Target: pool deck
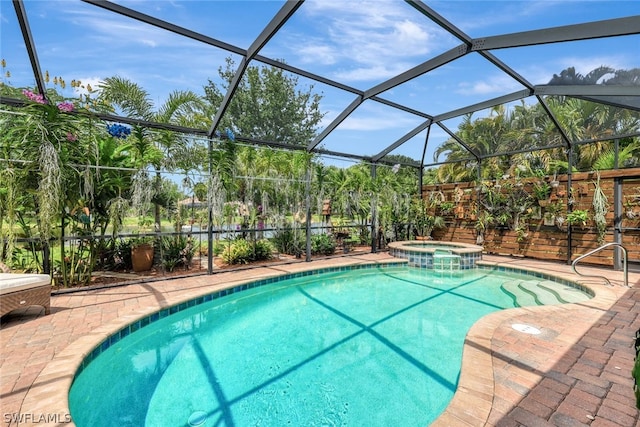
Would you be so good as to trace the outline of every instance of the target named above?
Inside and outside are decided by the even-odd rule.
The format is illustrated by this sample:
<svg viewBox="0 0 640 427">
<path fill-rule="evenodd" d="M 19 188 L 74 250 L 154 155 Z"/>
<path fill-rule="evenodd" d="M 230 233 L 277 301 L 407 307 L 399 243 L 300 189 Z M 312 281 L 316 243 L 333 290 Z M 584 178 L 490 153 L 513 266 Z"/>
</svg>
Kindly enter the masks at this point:
<svg viewBox="0 0 640 427">
<path fill-rule="evenodd" d="M 505 310 L 485 316 L 472 327 L 466 339 L 459 387 L 449 407 L 432 426 L 454 426 L 640 426 L 639 412 L 635 407 L 631 373 L 635 354 L 633 339 L 640 326 L 640 273 L 629 273 L 630 288 L 622 287 L 623 273 L 581 266 L 580 272 L 606 275 L 615 286 L 607 287 L 601 279 L 579 278 L 564 264 L 484 255 L 483 262 L 523 268 L 531 268 L 576 281 L 593 289 L 597 296 L 587 303 Z M 14 311 L 0 320 L 0 404 L 3 426 L 52 425 L 69 425 L 66 395 L 76 368 L 85 354 L 98 343 L 121 327 L 151 312 L 227 287 L 265 277 L 325 267 L 398 260 L 385 253 L 346 256 L 305 262 L 263 266 L 235 272 L 226 271 L 210 276 L 199 276 L 58 294 L 51 297 L 51 314 L 44 317 L 44 309 L 35 307 Z M 525 324 L 541 330 L 537 336 L 512 329 L 512 324 Z"/>
</svg>

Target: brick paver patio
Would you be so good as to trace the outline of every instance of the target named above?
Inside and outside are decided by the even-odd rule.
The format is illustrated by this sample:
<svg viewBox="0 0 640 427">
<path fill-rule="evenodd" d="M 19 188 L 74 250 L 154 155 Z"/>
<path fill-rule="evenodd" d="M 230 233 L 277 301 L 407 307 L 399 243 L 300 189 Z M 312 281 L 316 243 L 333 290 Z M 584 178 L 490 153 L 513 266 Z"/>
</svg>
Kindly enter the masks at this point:
<svg viewBox="0 0 640 427">
<path fill-rule="evenodd" d="M 567 265 L 501 257 L 484 256 L 485 262 L 537 269 L 582 283 L 595 290 L 597 297 L 583 304 L 513 309 L 490 314 L 476 323 L 467 336 L 459 387 L 450 405 L 434 425 L 443 426 L 619 426 L 630 427 L 640 425 L 632 388 L 631 371 L 634 359 L 633 338 L 636 330 L 640 329 L 640 274 L 629 273 L 630 289 L 622 286 L 622 272 L 581 267 L 585 273 L 603 272 L 614 283 L 613 287 L 604 286 L 601 279 L 576 278 Z M 0 392 L 3 426 L 19 425 L 14 420 L 22 416 L 22 425 L 66 425 L 68 414 L 66 395 L 75 371 L 85 354 L 111 333 L 142 316 L 174 304 L 226 287 L 272 275 L 330 266 L 395 260 L 385 253 L 339 257 L 317 261 L 259 267 L 236 272 L 223 272 L 210 276 L 201 276 L 52 295 L 51 315 L 43 316 L 43 309 L 35 307 L 14 312 L 2 318 L 0 333 Z M 511 328 L 516 323 L 530 325 L 542 331 L 539 335 L 526 334 Z"/>
</svg>

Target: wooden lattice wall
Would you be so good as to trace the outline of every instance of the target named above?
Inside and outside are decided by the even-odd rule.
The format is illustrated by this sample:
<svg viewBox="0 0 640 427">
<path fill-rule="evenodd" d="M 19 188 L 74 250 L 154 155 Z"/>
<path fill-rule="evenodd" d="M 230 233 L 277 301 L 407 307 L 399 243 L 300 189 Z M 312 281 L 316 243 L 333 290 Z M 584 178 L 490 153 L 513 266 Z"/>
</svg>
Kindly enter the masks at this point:
<svg viewBox="0 0 640 427">
<path fill-rule="evenodd" d="M 605 243 L 614 241 L 614 224 L 618 223 L 621 235 L 621 242 L 627 250 L 630 263 L 640 263 L 640 168 L 618 170 L 602 171 L 600 175 L 600 186 L 609 201 L 609 210 L 606 216 L 607 228 L 604 238 Z M 526 237 L 506 227 L 487 227 L 484 233 L 484 243 L 485 253 L 510 255 L 569 262 L 567 227 L 560 228 L 556 225 L 545 225 L 544 216 L 546 208 L 542 207 L 539 218 L 530 218 L 526 221 L 527 229 Z M 429 199 L 440 198 L 455 205 L 453 210 L 446 212 L 436 206 L 435 213 L 444 217 L 447 227 L 433 231 L 433 239 L 476 243 L 476 232 L 478 197 L 482 197 L 477 183 L 460 183 L 458 184 L 424 185 L 422 191 L 422 198 Z M 568 192 L 566 175 L 558 176 L 559 186 L 551 191 L 550 199 L 562 200 L 566 209 L 568 198 L 573 195 L 573 209 L 589 210 L 589 220 L 585 226 L 575 226 L 571 227 L 572 239 L 571 260 L 598 247 L 596 227 L 593 218 L 593 209 L 592 205 L 595 188 L 596 174 L 592 173 L 573 173 L 572 178 L 572 190 Z M 585 262 L 594 264 L 614 266 L 614 248 L 609 248 L 587 258 Z M 519 188 L 533 195 L 533 182 L 540 181 L 534 177 L 520 180 L 511 179 L 509 188 L 514 189 L 513 185 L 518 182 Z M 622 197 L 614 197 L 614 181 L 620 181 L 622 190 Z M 620 218 L 614 222 L 614 205 L 619 204 Z"/>
</svg>

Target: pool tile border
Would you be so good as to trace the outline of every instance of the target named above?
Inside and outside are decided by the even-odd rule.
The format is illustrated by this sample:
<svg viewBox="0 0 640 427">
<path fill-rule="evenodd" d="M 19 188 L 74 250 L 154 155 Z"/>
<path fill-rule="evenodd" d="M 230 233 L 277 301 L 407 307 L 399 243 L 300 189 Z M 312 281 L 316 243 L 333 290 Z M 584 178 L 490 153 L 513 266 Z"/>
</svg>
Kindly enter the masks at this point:
<svg viewBox="0 0 640 427">
<path fill-rule="evenodd" d="M 401 241 L 397 242 L 393 242 L 389 244 L 389 254 L 396 257 L 409 260 L 409 265 L 416 267 L 433 270 L 436 269 L 434 265 L 434 260 L 436 256 L 436 249 L 432 248 L 419 247 L 420 244 L 428 243 L 439 244 L 448 247 L 452 255 L 457 255 L 459 258 L 459 269 L 464 270 L 471 269 L 476 267 L 476 263 L 482 260 L 482 247 L 475 245 L 460 243 L 456 243 L 437 241 Z"/>
</svg>

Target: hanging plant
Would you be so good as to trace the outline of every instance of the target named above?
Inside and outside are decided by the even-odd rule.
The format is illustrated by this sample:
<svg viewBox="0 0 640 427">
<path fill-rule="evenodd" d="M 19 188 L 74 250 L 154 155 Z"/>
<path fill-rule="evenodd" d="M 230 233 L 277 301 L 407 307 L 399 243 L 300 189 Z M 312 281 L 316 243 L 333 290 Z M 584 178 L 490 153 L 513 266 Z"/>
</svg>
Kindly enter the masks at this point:
<svg viewBox="0 0 640 427">
<path fill-rule="evenodd" d="M 640 205 L 636 202 L 635 204 L 632 200 L 634 199 L 625 198 L 625 214 L 627 218 L 627 219 L 632 220 L 640 217 Z"/>
<path fill-rule="evenodd" d="M 445 202 L 445 197 L 443 192 L 438 190 L 439 191 L 431 191 L 428 198 L 431 203 L 435 205 L 439 205 L 444 202 Z"/>
<path fill-rule="evenodd" d="M 112 226 L 112 237 L 115 239 L 118 235 L 118 234 L 122 229 L 124 219 L 128 206 L 129 206 L 127 200 L 119 196 L 109 201 L 108 206 L 108 213 L 109 221 Z"/>
<path fill-rule="evenodd" d="M 16 214 L 18 198 L 18 188 L 16 176 L 16 172 L 14 168 L 7 168 L 0 170 L 0 179 L 6 186 L 6 190 L 4 193 L 0 192 L 0 229 L 3 229 L 3 237 L 5 244 L 0 247 L 0 261 L 4 260 L 9 264 L 16 239 L 16 234 L 13 226 L 17 221 Z M 5 220 L 8 226 L 3 228 Z"/>
<path fill-rule="evenodd" d="M 583 227 L 585 227 L 588 220 L 589 219 L 587 210 L 582 210 L 578 209 L 572 211 L 567 214 L 566 219 L 567 224 L 572 225 L 580 225 Z"/>
<path fill-rule="evenodd" d="M 598 244 L 602 244 L 606 233 L 607 225 L 606 215 L 609 209 L 608 199 L 604 193 L 600 185 L 600 175 L 599 171 L 596 171 L 596 181 L 594 182 L 595 188 L 592 203 L 594 211 L 594 220 L 596 227 Z"/>
<path fill-rule="evenodd" d="M 142 169 L 134 174 L 132 181 L 132 186 L 131 205 L 138 216 L 143 217 L 150 207 L 151 201 L 153 195 L 152 184 L 147 171 Z"/>
<path fill-rule="evenodd" d="M 544 204 L 548 204 L 548 199 L 551 193 L 551 185 L 544 181 L 536 181 L 533 186 L 533 194 L 535 198 L 541 206 Z"/>
<path fill-rule="evenodd" d="M 62 198 L 62 184 L 61 153 L 70 147 L 66 142 L 76 142 L 78 133 L 73 123 L 74 118 L 68 113 L 74 110 L 74 106 L 71 102 L 50 103 L 41 95 L 25 89 L 22 94 L 31 101 L 24 109 L 26 119 L 11 129 L 12 137 L 33 153 L 35 162 L 38 168 L 35 172 L 38 176 L 37 201 L 38 226 L 41 240 L 48 241 L 52 236 L 52 228 L 60 212 L 60 202 Z"/>
<path fill-rule="evenodd" d="M 527 224 L 520 224 L 515 228 L 516 236 L 516 240 L 519 244 L 529 239 L 529 229 Z"/>
</svg>

